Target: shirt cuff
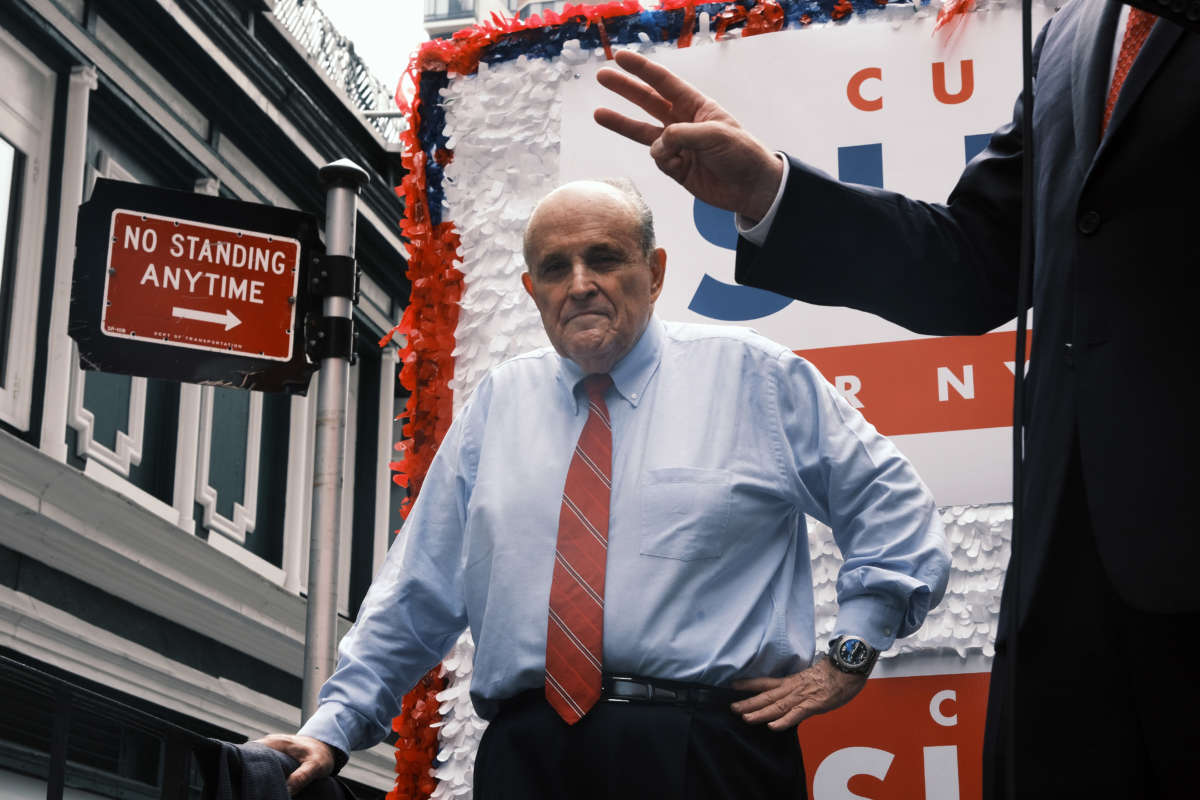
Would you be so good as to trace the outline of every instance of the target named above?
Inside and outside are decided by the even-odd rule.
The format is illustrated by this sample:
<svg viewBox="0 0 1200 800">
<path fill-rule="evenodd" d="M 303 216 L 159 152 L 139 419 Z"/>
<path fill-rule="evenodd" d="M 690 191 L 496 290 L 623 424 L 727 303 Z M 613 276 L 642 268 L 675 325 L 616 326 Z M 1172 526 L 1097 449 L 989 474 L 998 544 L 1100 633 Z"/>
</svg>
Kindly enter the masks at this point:
<svg viewBox="0 0 1200 800">
<path fill-rule="evenodd" d="M 783 173 L 773 201 L 763 218 L 755 223 L 740 214 L 735 213 L 734 218 L 735 224 L 738 234 L 754 245 L 761 247 L 765 242 L 781 202 L 790 172 L 790 165 L 786 156 L 781 152 L 776 151 L 775 156 L 783 162 Z"/>
<path fill-rule="evenodd" d="M 841 635 L 853 635 L 866 640 L 869 644 L 882 652 L 890 648 L 895 640 L 903 618 L 903 610 L 895 608 L 878 596 L 862 595 L 840 602 L 834 637 Z"/>
<path fill-rule="evenodd" d="M 347 755 L 354 749 L 353 743 L 361 737 L 357 723 L 362 719 L 355 712 L 334 702 L 327 702 L 319 705 L 311 718 L 302 725 L 297 734 L 315 738 L 327 744 L 335 750 Z"/>
</svg>

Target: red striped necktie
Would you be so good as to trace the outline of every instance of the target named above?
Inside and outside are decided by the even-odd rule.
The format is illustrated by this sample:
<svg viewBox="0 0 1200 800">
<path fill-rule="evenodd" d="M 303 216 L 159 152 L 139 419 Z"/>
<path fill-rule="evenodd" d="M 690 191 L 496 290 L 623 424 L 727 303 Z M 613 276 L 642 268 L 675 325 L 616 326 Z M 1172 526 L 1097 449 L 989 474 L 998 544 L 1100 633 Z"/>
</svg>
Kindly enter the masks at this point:
<svg viewBox="0 0 1200 800">
<path fill-rule="evenodd" d="M 1101 136 L 1108 126 L 1123 84 L 1139 52 L 1158 17 L 1155 15 L 1137 8 L 1131 8 L 1118 56 L 1105 106 L 1101 130 Z"/>
<path fill-rule="evenodd" d="M 588 398 L 588 415 L 570 463 L 563 492 L 548 615 L 545 691 L 548 702 L 568 724 L 574 724 L 586 714 L 601 696 L 605 572 L 611 489 L 612 442 L 611 425 L 603 395 L 613 383 L 608 375 L 593 374 L 582 381 Z"/>
</svg>

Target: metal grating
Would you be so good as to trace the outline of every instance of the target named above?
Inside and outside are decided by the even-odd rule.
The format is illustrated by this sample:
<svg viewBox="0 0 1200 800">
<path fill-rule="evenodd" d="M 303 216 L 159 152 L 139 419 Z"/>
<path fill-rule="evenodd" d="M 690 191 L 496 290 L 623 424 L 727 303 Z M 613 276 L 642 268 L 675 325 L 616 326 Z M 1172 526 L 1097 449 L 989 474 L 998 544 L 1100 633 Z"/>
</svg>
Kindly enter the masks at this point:
<svg viewBox="0 0 1200 800">
<path fill-rule="evenodd" d="M 360 57 L 355 53 L 353 43 L 339 32 L 314 0 L 277 0 L 273 12 L 308 55 L 315 68 L 324 73 L 348 98 L 352 106 L 362 112 L 396 112 L 393 91 L 372 74 Z M 386 142 L 397 142 L 405 125 L 400 117 L 368 117 L 366 121 L 377 130 Z"/>
</svg>

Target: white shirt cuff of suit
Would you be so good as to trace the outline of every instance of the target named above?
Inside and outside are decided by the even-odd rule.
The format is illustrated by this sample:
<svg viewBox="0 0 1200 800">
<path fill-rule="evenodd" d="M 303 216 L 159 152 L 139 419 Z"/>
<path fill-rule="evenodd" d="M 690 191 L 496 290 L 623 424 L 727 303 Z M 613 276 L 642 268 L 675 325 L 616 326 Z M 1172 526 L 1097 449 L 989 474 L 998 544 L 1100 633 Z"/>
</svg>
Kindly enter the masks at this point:
<svg viewBox="0 0 1200 800">
<path fill-rule="evenodd" d="M 773 201 L 767 212 L 762 219 L 755 223 L 739 214 L 735 214 L 735 224 L 738 234 L 752 244 L 760 247 L 764 244 L 781 202 L 790 171 L 790 167 L 787 157 L 781 152 L 774 153 L 783 163 L 783 173 Z"/>
</svg>

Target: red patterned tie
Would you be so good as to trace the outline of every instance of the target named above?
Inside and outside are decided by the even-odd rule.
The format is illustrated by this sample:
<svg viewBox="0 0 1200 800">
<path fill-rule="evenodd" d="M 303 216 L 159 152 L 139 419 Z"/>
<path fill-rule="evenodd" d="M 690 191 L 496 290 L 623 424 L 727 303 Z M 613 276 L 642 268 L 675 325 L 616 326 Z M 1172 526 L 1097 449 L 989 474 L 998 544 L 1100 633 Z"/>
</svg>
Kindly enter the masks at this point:
<svg viewBox="0 0 1200 800">
<path fill-rule="evenodd" d="M 1136 57 L 1158 17 L 1138 8 L 1131 8 L 1106 103 L 1101 130 L 1102 137 L 1109 123 L 1123 84 Z"/>
<path fill-rule="evenodd" d="M 604 595 L 611 485 L 612 436 L 604 395 L 612 381 L 608 375 L 590 375 L 582 381 L 589 400 L 589 412 L 568 469 L 563 495 L 549 604 L 545 688 L 547 700 L 568 724 L 575 724 L 598 701 L 601 690 Z"/>
</svg>

